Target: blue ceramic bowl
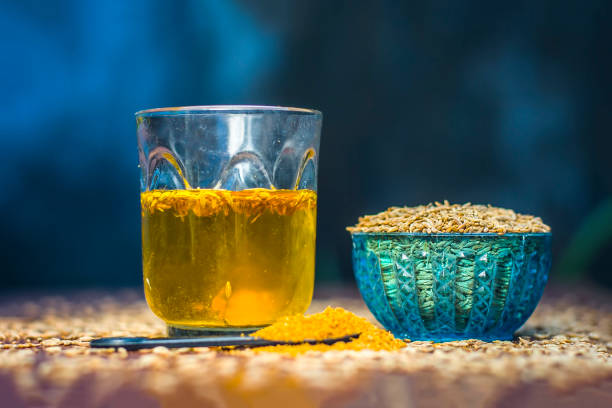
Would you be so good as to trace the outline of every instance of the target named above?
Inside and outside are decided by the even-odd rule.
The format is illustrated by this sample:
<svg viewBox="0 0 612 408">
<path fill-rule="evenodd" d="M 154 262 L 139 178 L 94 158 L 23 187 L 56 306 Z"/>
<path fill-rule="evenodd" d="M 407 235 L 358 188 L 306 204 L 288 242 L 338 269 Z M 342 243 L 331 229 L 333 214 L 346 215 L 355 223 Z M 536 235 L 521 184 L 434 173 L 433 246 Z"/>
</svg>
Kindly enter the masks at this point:
<svg viewBox="0 0 612 408">
<path fill-rule="evenodd" d="M 539 302 L 548 277 L 551 261 L 551 233 L 465 234 L 382 233 L 353 233 L 353 263 L 356 280 L 363 299 L 376 318 L 397 337 L 414 340 L 450 341 L 463 339 L 502 340 L 511 339 L 515 331 L 524 324 Z"/>
</svg>

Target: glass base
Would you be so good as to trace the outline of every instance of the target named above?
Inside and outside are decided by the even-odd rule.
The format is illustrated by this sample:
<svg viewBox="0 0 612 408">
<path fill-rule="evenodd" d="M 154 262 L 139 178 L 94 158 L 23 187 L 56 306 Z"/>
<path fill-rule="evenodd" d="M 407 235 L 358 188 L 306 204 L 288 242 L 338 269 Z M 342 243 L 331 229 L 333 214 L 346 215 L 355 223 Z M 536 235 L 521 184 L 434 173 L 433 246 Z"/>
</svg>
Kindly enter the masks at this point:
<svg viewBox="0 0 612 408">
<path fill-rule="evenodd" d="M 168 337 L 184 337 L 217 336 L 233 336 L 248 335 L 266 326 L 256 327 L 247 327 L 243 328 L 237 327 L 229 327 L 225 328 L 221 327 L 195 327 L 187 326 L 167 325 Z"/>
</svg>

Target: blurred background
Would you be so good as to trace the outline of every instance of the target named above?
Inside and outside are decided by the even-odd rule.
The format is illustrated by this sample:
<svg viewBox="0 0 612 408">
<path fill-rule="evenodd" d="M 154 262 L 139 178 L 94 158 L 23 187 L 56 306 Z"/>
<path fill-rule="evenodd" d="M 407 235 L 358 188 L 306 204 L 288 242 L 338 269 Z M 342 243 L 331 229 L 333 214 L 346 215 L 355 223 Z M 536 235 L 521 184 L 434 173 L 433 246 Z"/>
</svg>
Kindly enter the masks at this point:
<svg viewBox="0 0 612 408">
<path fill-rule="evenodd" d="M 45 287 L 141 286 L 139 191 L 134 112 L 144 108 L 209 104 L 263 104 L 317 108 L 324 113 L 319 175 L 319 215 L 317 277 L 319 283 L 352 282 L 350 235 L 343 228 L 356 222 L 359 215 L 382 211 L 392 205 L 415 205 L 437 200 L 491 204 L 541 216 L 554 230 L 553 280 L 589 282 L 612 288 L 612 270 L 605 257 L 612 252 L 612 136 L 610 130 L 612 107 L 611 1 L 516 1 L 503 4 L 483 0 L 418 2 L 237 0 L 99 2 L 91 0 L 65 1 L 11 1 L 0 4 L 0 43 L 2 59 L 0 124 L 2 143 L 0 208 L 2 272 L 1 289 Z"/>
</svg>

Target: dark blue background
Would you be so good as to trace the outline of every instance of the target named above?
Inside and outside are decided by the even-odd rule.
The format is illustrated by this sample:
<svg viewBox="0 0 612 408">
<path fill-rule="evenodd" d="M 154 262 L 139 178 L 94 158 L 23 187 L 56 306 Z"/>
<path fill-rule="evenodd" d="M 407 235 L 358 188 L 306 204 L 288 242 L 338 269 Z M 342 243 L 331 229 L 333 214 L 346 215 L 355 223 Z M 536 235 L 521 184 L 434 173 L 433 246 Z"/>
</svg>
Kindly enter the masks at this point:
<svg viewBox="0 0 612 408">
<path fill-rule="evenodd" d="M 590 219 L 596 225 L 611 225 L 607 204 L 612 192 L 611 137 L 611 1 L 430 1 L 426 2 L 312 1 L 111 1 L 75 0 L 71 1 L 14 1 L 0 5 L 0 54 L 2 58 L 0 127 L 2 140 L 0 212 L 2 271 L 1 287 L 136 285 L 141 283 L 138 181 L 134 112 L 144 108 L 200 104 L 269 104 L 317 108 L 324 112 L 319 184 L 319 219 L 317 272 L 319 280 L 351 280 L 350 239 L 343 227 L 354 223 L 360 214 L 378 212 L 391 205 L 414 205 L 436 200 L 488 203 L 542 216 L 554 228 L 556 265 L 572 264 L 563 257 L 577 251 L 575 233 L 596 208 L 603 217 Z M 604 258 L 612 249 L 605 233 L 603 243 L 588 254 L 581 270 L 564 272 L 602 283 L 612 284 L 612 272 Z"/>
</svg>

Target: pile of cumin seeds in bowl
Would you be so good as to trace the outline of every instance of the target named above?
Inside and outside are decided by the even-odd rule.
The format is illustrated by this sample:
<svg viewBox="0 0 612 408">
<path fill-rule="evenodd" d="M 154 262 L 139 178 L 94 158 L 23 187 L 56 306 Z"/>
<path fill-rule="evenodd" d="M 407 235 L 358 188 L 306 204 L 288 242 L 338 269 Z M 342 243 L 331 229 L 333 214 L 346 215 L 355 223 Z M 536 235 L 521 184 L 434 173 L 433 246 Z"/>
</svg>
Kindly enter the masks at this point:
<svg viewBox="0 0 612 408">
<path fill-rule="evenodd" d="M 460 204 L 450 204 L 446 200 L 442 203 L 437 202 L 413 207 L 390 207 L 386 211 L 373 215 L 362 216 L 354 227 L 346 227 L 350 233 L 386 233 L 395 232 L 436 234 L 441 233 L 495 233 L 499 234 L 512 233 L 549 233 L 551 228 L 538 217 L 516 213 L 512 210 L 486 205 L 475 205 L 470 203 Z"/>
</svg>

